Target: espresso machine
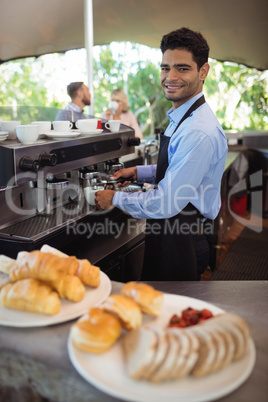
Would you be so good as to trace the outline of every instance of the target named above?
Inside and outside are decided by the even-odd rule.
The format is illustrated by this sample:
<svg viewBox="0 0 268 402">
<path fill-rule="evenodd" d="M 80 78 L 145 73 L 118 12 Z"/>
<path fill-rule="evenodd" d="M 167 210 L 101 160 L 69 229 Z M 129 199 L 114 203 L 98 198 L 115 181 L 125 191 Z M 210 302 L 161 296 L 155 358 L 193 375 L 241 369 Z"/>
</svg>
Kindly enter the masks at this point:
<svg viewBox="0 0 268 402">
<path fill-rule="evenodd" d="M 42 137 L 33 145 L 24 145 L 15 140 L 7 140 L 0 143 L 0 200 L 1 204 L 0 225 L 0 253 L 15 258 L 20 250 L 30 251 L 41 248 L 42 244 L 48 244 L 70 255 L 74 255 L 78 258 L 88 258 L 90 262 L 99 266 L 111 279 L 125 281 L 139 279 L 142 264 L 144 248 L 144 222 L 136 219 L 116 208 L 106 211 L 98 211 L 93 202 L 89 202 L 88 192 L 92 201 L 92 192 L 107 188 L 116 189 L 116 184 L 110 178 L 114 171 L 123 167 L 120 157 L 135 153 L 135 146 L 139 144 L 139 139 L 135 137 L 134 129 L 121 124 L 119 132 L 112 133 L 104 128 L 102 134 L 76 137 L 71 139 L 57 140 Z M 134 182 L 135 191 L 140 188 Z"/>
</svg>

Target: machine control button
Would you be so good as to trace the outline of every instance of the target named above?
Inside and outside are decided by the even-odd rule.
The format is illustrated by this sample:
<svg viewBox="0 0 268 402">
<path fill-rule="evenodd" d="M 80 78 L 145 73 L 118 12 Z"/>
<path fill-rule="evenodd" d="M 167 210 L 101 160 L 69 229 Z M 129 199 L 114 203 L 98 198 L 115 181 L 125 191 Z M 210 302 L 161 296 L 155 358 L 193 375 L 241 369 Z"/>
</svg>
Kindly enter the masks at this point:
<svg viewBox="0 0 268 402">
<path fill-rule="evenodd" d="M 127 145 L 130 146 L 136 146 L 140 145 L 140 138 L 138 137 L 132 137 L 128 138 L 128 140 Z"/>
<path fill-rule="evenodd" d="M 38 160 L 40 164 L 40 166 L 55 166 L 57 163 L 57 155 L 52 153 L 47 153 L 45 152 L 40 154 Z"/>
<path fill-rule="evenodd" d="M 24 171 L 34 171 L 34 172 L 38 171 L 38 170 L 40 166 L 38 161 L 36 160 L 34 160 L 27 156 L 25 156 L 21 158 L 19 162 L 19 168 Z"/>
</svg>

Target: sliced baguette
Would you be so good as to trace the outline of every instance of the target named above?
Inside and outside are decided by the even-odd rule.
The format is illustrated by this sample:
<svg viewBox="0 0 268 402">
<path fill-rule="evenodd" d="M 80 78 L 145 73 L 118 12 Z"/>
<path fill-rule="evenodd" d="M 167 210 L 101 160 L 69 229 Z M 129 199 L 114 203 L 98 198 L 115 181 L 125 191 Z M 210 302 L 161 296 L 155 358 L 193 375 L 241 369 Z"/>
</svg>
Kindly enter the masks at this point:
<svg viewBox="0 0 268 402">
<path fill-rule="evenodd" d="M 141 328 L 128 332 L 123 339 L 123 346 L 126 365 L 127 371 L 129 376 L 134 379 L 141 379 L 146 371 L 150 366 L 154 359 L 157 347 L 157 335 L 154 331 L 147 327 L 141 327 Z"/>
<path fill-rule="evenodd" d="M 154 372 L 156 372 L 166 357 L 169 345 L 168 338 L 166 333 L 167 332 L 163 330 L 158 328 L 152 328 L 152 331 L 154 331 L 157 337 L 156 351 L 155 352 L 154 357 L 151 363 L 150 367 L 148 367 L 147 371 L 143 373 L 142 378 L 144 379 L 151 380 L 151 376 L 152 376 Z"/>
</svg>

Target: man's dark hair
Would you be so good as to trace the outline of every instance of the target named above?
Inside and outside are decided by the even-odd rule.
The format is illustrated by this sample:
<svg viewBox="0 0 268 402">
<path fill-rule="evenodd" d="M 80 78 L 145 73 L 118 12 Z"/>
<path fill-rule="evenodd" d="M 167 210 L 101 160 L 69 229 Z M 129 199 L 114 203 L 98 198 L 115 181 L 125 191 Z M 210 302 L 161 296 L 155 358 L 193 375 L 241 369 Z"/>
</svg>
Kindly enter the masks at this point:
<svg viewBox="0 0 268 402">
<path fill-rule="evenodd" d="M 73 99 L 76 97 L 77 93 L 77 91 L 81 88 L 84 83 L 82 82 L 73 82 L 71 83 L 67 86 L 67 92 L 69 96 L 70 96 L 72 100 Z"/>
<path fill-rule="evenodd" d="M 160 48 L 163 54 L 167 50 L 184 49 L 192 53 L 194 61 L 197 63 L 198 70 L 208 61 L 209 49 L 208 43 L 202 35 L 198 32 L 193 31 L 184 27 L 177 30 L 171 32 L 163 36 L 161 41 Z"/>
</svg>

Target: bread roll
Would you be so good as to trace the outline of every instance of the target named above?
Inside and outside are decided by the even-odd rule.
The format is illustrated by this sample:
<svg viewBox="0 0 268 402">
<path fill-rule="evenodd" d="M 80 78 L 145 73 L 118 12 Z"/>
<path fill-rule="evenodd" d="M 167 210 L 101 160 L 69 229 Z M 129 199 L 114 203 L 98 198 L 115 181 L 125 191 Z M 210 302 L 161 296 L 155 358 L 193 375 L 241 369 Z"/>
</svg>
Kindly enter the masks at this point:
<svg viewBox="0 0 268 402">
<path fill-rule="evenodd" d="M 85 351 L 97 354 L 103 353 L 110 349 L 119 337 L 121 333 L 122 326 L 118 318 L 106 312 L 99 308 L 91 308 L 86 318 L 75 323 L 71 328 L 71 338 L 74 345 L 78 348 Z"/>
<path fill-rule="evenodd" d="M 81 281 L 77 276 L 71 275 L 62 275 L 58 280 L 52 281 L 47 282 L 50 286 L 58 292 L 59 296 L 63 299 L 67 299 L 74 302 L 79 302 L 84 298 L 86 289 L 85 288 L 85 287 Z"/>
<path fill-rule="evenodd" d="M 4 286 L 1 290 L 0 295 L 0 304 L 5 307 L 12 309 L 35 312 L 40 313 L 52 315 L 57 314 L 60 310 L 61 305 L 60 300 L 58 294 L 54 291 L 49 286 L 42 283 L 38 280 L 34 279 L 24 279 L 14 283 L 9 283 Z"/>
<path fill-rule="evenodd" d="M 28 278 L 32 278 L 47 281 L 52 281 L 57 280 L 64 274 L 68 274 L 73 275 L 77 270 L 78 264 L 78 260 L 74 257 L 69 257 L 65 259 L 61 258 L 49 253 L 43 253 L 39 251 L 33 251 L 29 253 L 27 252 L 20 252 L 17 257 L 17 263 L 15 267 L 11 269 L 10 274 L 10 281 L 13 282 L 22 279 Z"/>
<path fill-rule="evenodd" d="M 128 282 L 122 287 L 121 293 L 125 296 L 134 300 L 140 307 L 143 312 L 157 317 L 160 313 L 163 302 L 164 301 L 162 292 L 156 290 L 151 286 L 143 283 L 133 282 Z"/>
<path fill-rule="evenodd" d="M 137 303 L 130 299 L 118 294 L 119 295 L 112 295 L 106 300 L 102 306 L 104 310 L 112 313 L 118 316 L 122 322 L 124 328 L 128 330 L 132 330 L 140 327 L 142 322 L 142 314 L 140 309 Z"/>
</svg>

